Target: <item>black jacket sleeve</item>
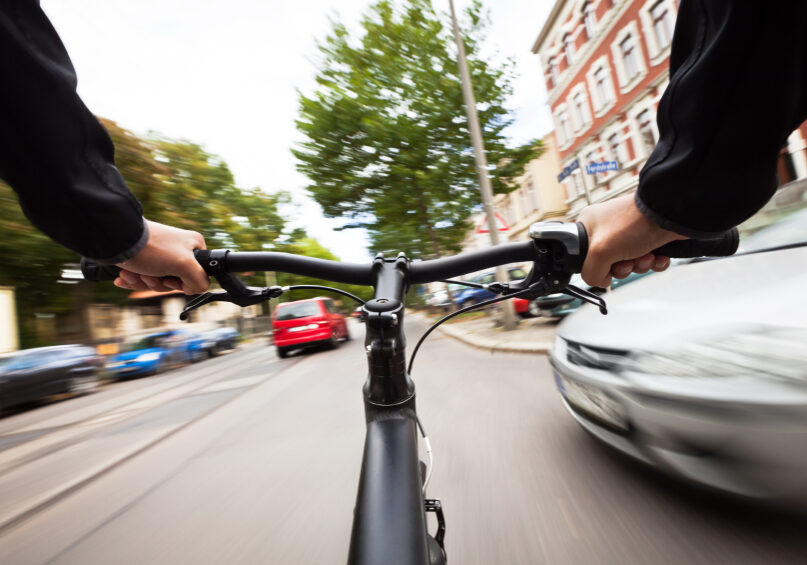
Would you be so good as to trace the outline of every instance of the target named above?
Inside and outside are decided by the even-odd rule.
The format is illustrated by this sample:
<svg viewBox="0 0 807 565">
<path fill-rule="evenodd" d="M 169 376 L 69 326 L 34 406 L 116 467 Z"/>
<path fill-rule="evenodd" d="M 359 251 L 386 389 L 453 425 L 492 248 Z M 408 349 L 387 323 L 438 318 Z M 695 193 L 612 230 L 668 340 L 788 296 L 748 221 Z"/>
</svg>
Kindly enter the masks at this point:
<svg viewBox="0 0 807 565">
<path fill-rule="evenodd" d="M 120 262 L 136 254 L 145 245 L 148 235 L 140 204 L 128 189 L 121 175 L 113 163 L 114 151 L 110 136 L 77 96 L 75 72 L 64 46 L 36 0 L 0 0 L 0 175 L 17 193 L 22 209 L 32 223 L 54 240 L 84 256 L 105 263 Z"/>
<path fill-rule="evenodd" d="M 723 232 L 740 223 L 764 205 L 776 190 L 775 174 L 777 157 L 788 136 L 807 116 L 807 35 L 804 31 L 807 9 L 806 0 L 682 0 L 675 30 L 670 63 L 670 83 L 661 100 L 658 113 L 660 141 L 641 173 L 635 201 L 642 212 L 662 227 L 690 237 L 703 237 Z"/>
</svg>

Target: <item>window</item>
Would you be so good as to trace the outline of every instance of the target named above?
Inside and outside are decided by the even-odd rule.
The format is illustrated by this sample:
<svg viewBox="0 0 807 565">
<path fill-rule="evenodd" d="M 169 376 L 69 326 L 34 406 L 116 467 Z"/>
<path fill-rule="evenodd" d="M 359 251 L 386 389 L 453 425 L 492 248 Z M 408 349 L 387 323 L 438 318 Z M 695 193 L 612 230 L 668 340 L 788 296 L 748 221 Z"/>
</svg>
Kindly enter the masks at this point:
<svg viewBox="0 0 807 565">
<path fill-rule="evenodd" d="M 636 116 L 639 127 L 639 133 L 641 142 L 646 154 L 649 156 L 652 151 L 655 147 L 656 141 L 652 125 L 652 120 L 650 114 L 650 110 L 645 110 Z"/>
<path fill-rule="evenodd" d="M 559 128 L 559 132 L 561 139 L 561 143 L 565 144 L 571 140 L 571 134 L 569 128 L 569 121 L 567 112 L 563 111 L 558 118 Z"/>
<path fill-rule="evenodd" d="M 673 26 L 672 19 L 665 0 L 659 0 L 650 10 L 653 23 L 653 29 L 656 37 L 658 48 L 662 49 L 668 46 L 671 41 L 673 33 Z"/>
<path fill-rule="evenodd" d="M 569 34 L 565 34 L 563 38 L 565 56 L 566 56 L 568 66 L 571 67 L 574 61 L 575 51 L 574 43 L 569 36 Z"/>
<path fill-rule="evenodd" d="M 527 193 L 526 189 L 522 188 L 519 192 L 520 199 L 521 203 L 522 212 L 524 216 L 533 210 L 528 193 Z"/>
<path fill-rule="evenodd" d="M 628 35 L 625 39 L 620 42 L 620 48 L 624 64 L 626 82 L 632 79 L 640 72 L 637 49 L 636 43 L 632 35 Z"/>
<path fill-rule="evenodd" d="M 572 105 L 574 110 L 577 129 L 582 129 L 584 125 L 588 123 L 589 121 L 588 113 L 586 109 L 586 103 L 584 94 L 578 91 L 574 96 Z"/>
<path fill-rule="evenodd" d="M 527 179 L 525 193 L 528 194 L 531 205 L 529 209 L 534 210 L 539 208 L 538 197 L 535 186 L 532 179 Z"/>
<path fill-rule="evenodd" d="M 620 138 L 619 139 L 619 134 L 615 133 L 608 137 L 608 145 L 613 159 L 617 162 L 617 166 L 621 166 L 623 162 L 625 162 L 623 149 Z"/>
<path fill-rule="evenodd" d="M 591 2 L 587 0 L 583 6 L 583 14 L 584 24 L 587 36 L 590 39 L 595 36 L 597 29 L 597 24 L 595 12 Z"/>
<path fill-rule="evenodd" d="M 548 64 L 549 71 L 553 88 L 558 85 L 559 79 L 559 73 L 556 61 L 554 57 L 549 59 Z"/>
<path fill-rule="evenodd" d="M 599 67 L 594 74 L 595 84 L 597 97 L 600 103 L 600 106 L 606 105 L 610 100 L 610 91 L 607 72 L 604 67 Z"/>
<path fill-rule="evenodd" d="M 585 164 L 587 165 L 595 163 L 597 161 L 597 157 L 594 151 L 590 151 L 592 152 L 587 153 L 585 157 Z M 592 175 L 595 183 L 598 182 L 597 172 Z"/>
<path fill-rule="evenodd" d="M 572 173 L 571 177 L 574 189 L 575 198 L 576 197 L 584 192 L 584 188 L 582 184 L 582 175 L 579 169 Z"/>
</svg>

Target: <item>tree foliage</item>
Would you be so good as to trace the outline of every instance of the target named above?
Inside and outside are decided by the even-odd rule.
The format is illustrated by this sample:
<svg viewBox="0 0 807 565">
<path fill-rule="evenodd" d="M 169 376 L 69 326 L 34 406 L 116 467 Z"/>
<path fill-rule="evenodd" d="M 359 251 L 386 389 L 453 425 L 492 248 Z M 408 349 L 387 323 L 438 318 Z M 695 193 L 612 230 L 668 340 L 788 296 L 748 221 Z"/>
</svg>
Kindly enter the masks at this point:
<svg viewBox="0 0 807 565">
<path fill-rule="evenodd" d="M 459 73 L 450 28 L 427 0 L 411 0 L 401 7 L 388 0 L 375 4 L 362 22 L 363 37 L 352 38 L 345 26 L 337 23 L 320 47 L 323 59 L 315 93 L 301 96 L 297 126 L 307 139 L 294 151 L 300 171 L 310 179 L 308 190 L 327 216 L 352 218 L 347 227 L 367 228 L 374 251 L 402 250 L 414 257 L 436 256 L 457 250 L 469 228 L 468 217 L 480 203 L 478 181 L 463 102 Z M 512 121 L 503 103 L 511 91 L 512 64 L 494 67 L 478 55 L 486 23 L 480 3 L 474 3 L 465 13 L 465 44 L 489 163 L 497 164 L 489 171 L 495 193 L 509 192 L 515 187 L 511 181 L 523 172 L 524 164 L 541 152 L 537 139 L 517 148 L 508 148 L 503 132 Z"/>
<path fill-rule="evenodd" d="M 283 231 L 285 222 L 278 212 L 278 204 L 287 198 L 284 194 L 270 195 L 257 188 L 245 189 L 237 187 L 232 174 L 224 161 L 192 142 L 156 136 L 143 139 L 107 120 L 102 120 L 115 144 L 116 165 L 134 194 L 143 204 L 144 216 L 151 220 L 198 231 L 205 235 L 209 247 L 224 247 L 232 249 L 258 250 L 274 243 Z M 0 213 L 4 221 L 0 224 L 0 285 L 15 286 L 22 342 L 23 346 L 39 345 L 34 321 L 37 314 L 65 316 L 79 309 L 88 301 L 122 303 L 128 294 L 107 284 L 91 284 L 67 285 L 58 283 L 64 264 L 79 262 L 78 255 L 53 242 L 31 225 L 22 212 L 12 189 L 0 181 Z M 305 234 L 293 233 L 298 238 Z"/>
</svg>

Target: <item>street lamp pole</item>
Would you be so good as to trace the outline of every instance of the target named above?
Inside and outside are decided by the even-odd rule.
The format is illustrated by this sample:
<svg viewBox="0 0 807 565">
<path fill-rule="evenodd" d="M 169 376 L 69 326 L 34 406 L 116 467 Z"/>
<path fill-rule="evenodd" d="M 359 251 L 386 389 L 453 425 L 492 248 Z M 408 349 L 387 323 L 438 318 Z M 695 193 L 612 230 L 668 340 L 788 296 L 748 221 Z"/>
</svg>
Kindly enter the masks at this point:
<svg viewBox="0 0 807 565">
<path fill-rule="evenodd" d="M 471 140 L 474 151 L 476 166 L 479 178 L 482 201 L 486 216 L 492 245 L 496 247 L 500 243 L 494 210 L 492 189 L 487 170 L 487 163 L 479 121 L 476 111 L 475 98 L 472 90 L 470 73 L 468 68 L 464 44 L 454 10 L 453 0 L 449 0 L 454 35 L 458 53 L 458 63 L 461 79 L 463 98 L 465 103 Z M 514 329 L 516 325 L 512 302 L 507 300 L 502 302 L 503 320 L 504 329 L 509 331 Z M 500 265 L 497 269 L 497 279 L 505 283 L 509 280 L 507 270 Z"/>
</svg>

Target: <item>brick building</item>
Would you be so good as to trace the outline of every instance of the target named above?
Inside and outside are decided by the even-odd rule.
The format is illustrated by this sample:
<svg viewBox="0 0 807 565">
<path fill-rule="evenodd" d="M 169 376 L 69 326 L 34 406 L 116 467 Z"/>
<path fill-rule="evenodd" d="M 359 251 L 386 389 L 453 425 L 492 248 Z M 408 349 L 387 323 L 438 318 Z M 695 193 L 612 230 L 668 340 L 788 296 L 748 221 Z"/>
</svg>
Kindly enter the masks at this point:
<svg viewBox="0 0 807 565">
<path fill-rule="evenodd" d="M 532 49 L 540 57 L 556 131 L 560 164 L 558 178 L 564 187 L 572 219 L 589 203 L 607 199 L 636 188 L 640 170 L 658 140 L 656 113 L 659 101 L 668 83 L 670 47 L 679 0 L 557 0 Z M 782 184 L 807 176 L 807 158 L 805 154 L 807 125 L 803 124 L 790 137 L 780 156 L 779 177 Z"/>
</svg>

